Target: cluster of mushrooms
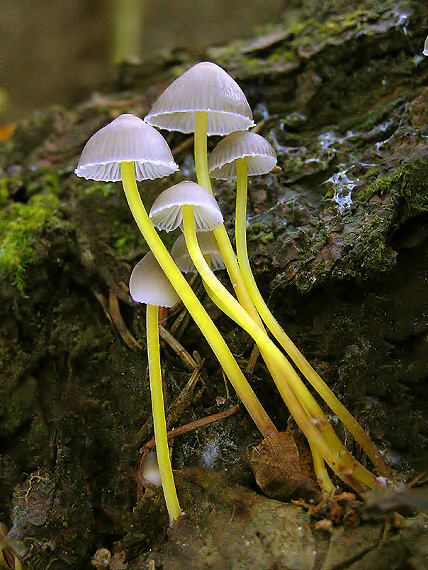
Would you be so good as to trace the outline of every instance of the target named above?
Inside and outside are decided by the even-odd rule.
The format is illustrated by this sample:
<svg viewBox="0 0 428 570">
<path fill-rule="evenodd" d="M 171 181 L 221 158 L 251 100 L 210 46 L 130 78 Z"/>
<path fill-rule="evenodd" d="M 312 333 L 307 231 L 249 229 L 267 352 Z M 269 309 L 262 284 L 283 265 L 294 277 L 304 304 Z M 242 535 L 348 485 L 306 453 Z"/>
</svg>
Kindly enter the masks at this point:
<svg viewBox="0 0 428 570">
<path fill-rule="evenodd" d="M 180 298 L 205 337 L 243 404 L 265 438 L 276 438 L 278 432 L 238 365 L 225 341 L 182 273 L 198 270 L 210 299 L 254 339 L 283 400 L 309 443 L 316 476 L 322 490 L 331 494 L 335 489 L 327 468 L 357 492 L 377 487 L 382 482 L 350 454 L 338 437 L 302 377 L 306 379 L 359 443 L 381 476 L 388 476 L 388 469 L 380 453 L 364 431 L 302 355 L 270 312 L 259 291 L 248 260 L 246 238 L 247 176 L 269 173 L 276 166 L 276 155 L 270 144 L 261 136 L 249 130 L 254 124 L 250 107 L 240 87 L 221 67 L 209 62 L 196 64 L 173 82 L 161 95 L 144 120 L 130 114 L 123 114 L 93 135 L 85 146 L 75 172 L 78 176 L 99 181 L 121 181 L 132 214 L 151 251 L 136 266 L 131 275 L 129 289 L 133 300 L 146 304 L 146 327 L 149 370 L 156 449 L 161 481 L 171 523 L 181 514 L 169 455 L 163 398 L 158 329 L 159 306 L 171 308 Z M 148 215 L 141 200 L 136 181 L 164 177 L 178 170 L 166 141 L 155 128 L 194 134 L 194 154 L 197 182 L 185 181 L 170 187 L 157 198 Z M 223 217 L 212 191 L 210 176 L 219 179 L 236 179 L 235 253 L 223 223 Z M 156 230 L 171 231 L 179 227 L 183 233 L 169 253 Z M 218 280 L 212 271 L 223 267 L 227 270 L 235 296 Z M 207 135 L 226 135 L 207 158 Z"/>
</svg>

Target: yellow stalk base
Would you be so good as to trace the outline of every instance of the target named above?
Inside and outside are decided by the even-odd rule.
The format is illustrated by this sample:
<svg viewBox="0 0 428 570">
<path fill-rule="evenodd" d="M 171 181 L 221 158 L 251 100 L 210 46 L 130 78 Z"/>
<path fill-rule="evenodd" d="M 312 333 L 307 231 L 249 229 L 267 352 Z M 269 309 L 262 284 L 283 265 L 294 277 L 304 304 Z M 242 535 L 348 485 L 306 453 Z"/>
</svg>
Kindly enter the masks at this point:
<svg viewBox="0 0 428 570">
<path fill-rule="evenodd" d="M 158 307 L 150 304 L 146 306 L 146 330 L 148 359 L 152 410 L 157 457 L 161 481 L 166 504 L 171 523 L 175 520 L 182 514 L 178 500 L 176 491 L 169 453 L 162 384 L 158 326 L 159 328 L 158 315 Z"/>
</svg>

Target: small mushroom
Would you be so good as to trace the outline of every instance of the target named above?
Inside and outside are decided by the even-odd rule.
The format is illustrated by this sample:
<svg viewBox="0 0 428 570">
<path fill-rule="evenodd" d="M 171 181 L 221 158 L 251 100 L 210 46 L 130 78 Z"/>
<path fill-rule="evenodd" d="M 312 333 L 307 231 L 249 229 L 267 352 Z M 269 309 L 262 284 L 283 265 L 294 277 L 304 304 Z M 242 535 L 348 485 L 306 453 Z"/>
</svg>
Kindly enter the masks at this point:
<svg viewBox="0 0 428 570">
<path fill-rule="evenodd" d="M 428 36 L 425 40 L 424 44 L 424 48 L 422 53 L 424 56 L 428 56 Z"/>
<path fill-rule="evenodd" d="M 134 268 L 131 274 L 129 285 L 130 294 L 134 301 L 163 307 L 171 307 L 177 303 L 180 299 L 178 295 L 163 271 L 152 252 L 149 252 Z"/>
<path fill-rule="evenodd" d="M 215 198 L 206 190 L 202 186 L 190 181 L 185 181 L 171 187 L 160 194 L 153 204 L 149 214 L 151 221 L 157 228 L 168 232 L 173 230 L 182 225 L 182 206 L 191 204 L 194 208 L 196 231 L 208 231 L 220 226 L 223 222 L 223 217 Z"/>
<path fill-rule="evenodd" d="M 146 333 L 153 421 L 155 437 L 157 459 L 162 487 L 170 520 L 173 521 L 179 517 L 181 512 L 175 487 L 169 452 L 163 395 L 158 328 L 159 324 L 158 317 L 159 306 L 166 307 L 171 307 L 180 299 L 156 259 L 153 253 L 149 252 L 135 267 L 131 274 L 129 287 L 131 296 L 135 301 L 146 304 Z"/>
<path fill-rule="evenodd" d="M 197 238 L 201 252 L 205 256 L 209 256 L 210 264 L 212 270 L 215 271 L 225 268 L 224 262 L 213 234 L 211 231 L 202 231 L 197 233 Z M 183 273 L 198 272 L 190 257 L 185 240 L 184 236 L 182 233 L 174 243 L 171 251 L 171 255 L 179 268 Z"/>
<path fill-rule="evenodd" d="M 219 142 L 211 154 L 208 161 L 209 172 L 214 178 L 224 180 L 237 178 L 237 160 L 244 159 L 247 167 L 247 176 L 259 175 L 268 173 L 274 168 L 277 162 L 276 153 L 268 141 L 260 135 L 250 131 L 238 131 L 231 133 Z"/>
<path fill-rule="evenodd" d="M 145 118 L 148 123 L 159 128 L 186 133 L 195 132 L 195 115 L 199 112 L 207 113 L 207 135 L 223 135 L 238 130 L 247 129 L 254 125 L 251 109 L 242 90 L 229 74 L 216 64 L 209 62 L 202 62 L 193 66 L 173 82 L 159 97 Z"/>
<path fill-rule="evenodd" d="M 161 486 L 162 482 L 161 481 L 160 473 L 156 451 L 149 451 L 144 457 L 141 464 L 141 474 L 143 478 L 151 484 L 157 486 Z"/>
<path fill-rule="evenodd" d="M 160 133 L 137 116 L 130 114 L 122 114 L 97 132 L 89 139 L 84 148 L 75 171 L 77 176 L 100 181 L 121 181 L 120 163 L 125 162 L 134 162 L 136 180 L 153 179 L 169 175 L 179 169 L 173 158 L 167 143 Z"/>
</svg>

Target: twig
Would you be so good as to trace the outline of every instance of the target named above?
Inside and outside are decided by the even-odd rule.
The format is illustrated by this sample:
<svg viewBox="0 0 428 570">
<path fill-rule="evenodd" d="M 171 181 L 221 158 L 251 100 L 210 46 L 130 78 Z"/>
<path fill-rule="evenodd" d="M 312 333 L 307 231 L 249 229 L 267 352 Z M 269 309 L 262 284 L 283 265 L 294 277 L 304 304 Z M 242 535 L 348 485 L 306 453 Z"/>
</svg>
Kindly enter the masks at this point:
<svg viewBox="0 0 428 570">
<path fill-rule="evenodd" d="M 169 426 L 177 421 L 178 418 L 190 404 L 194 402 L 193 391 L 195 387 L 198 380 L 201 379 L 201 368 L 199 367 L 193 371 L 188 382 L 178 396 L 173 402 L 168 409 L 167 414 L 167 425 Z"/>
<path fill-rule="evenodd" d="M 254 345 L 254 346 L 247 364 L 246 369 L 247 374 L 251 376 L 253 375 L 255 366 L 257 362 L 257 360 L 260 354 L 260 351 L 257 345 Z"/>
<path fill-rule="evenodd" d="M 159 324 L 159 332 L 160 336 L 176 353 L 181 359 L 185 367 L 191 371 L 199 367 L 195 361 L 179 342 L 175 339 L 173 335 L 166 330 L 163 326 Z"/>
<path fill-rule="evenodd" d="M 118 299 L 115 293 L 110 289 L 109 302 L 109 312 L 114 323 L 121 337 L 127 346 L 133 350 L 141 350 L 141 346 L 138 342 L 129 331 L 126 326 L 121 316 L 119 306 Z"/>
<path fill-rule="evenodd" d="M 167 433 L 168 440 L 178 436 L 222 420 L 231 415 L 235 413 L 239 408 L 239 406 L 234 406 L 227 410 L 217 413 L 195 421 L 180 427 L 172 430 Z M 156 447 L 154 439 L 151 439 L 145 446 L 145 450 L 151 450 Z"/>
<path fill-rule="evenodd" d="M 110 323 L 114 324 L 111 316 L 109 310 L 108 303 L 106 299 L 101 293 L 94 289 L 93 288 L 93 292 L 96 298 L 100 304 L 106 316 L 110 322 Z"/>
<path fill-rule="evenodd" d="M 186 407 L 196 400 L 197 398 L 190 396 L 201 374 L 202 365 L 195 362 L 195 366 L 189 380 L 169 408 L 167 416 L 167 424 L 173 423 Z M 149 431 L 153 426 L 152 416 L 150 415 L 135 437 L 132 443 L 133 447 L 138 447 L 144 439 L 146 439 Z"/>
</svg>

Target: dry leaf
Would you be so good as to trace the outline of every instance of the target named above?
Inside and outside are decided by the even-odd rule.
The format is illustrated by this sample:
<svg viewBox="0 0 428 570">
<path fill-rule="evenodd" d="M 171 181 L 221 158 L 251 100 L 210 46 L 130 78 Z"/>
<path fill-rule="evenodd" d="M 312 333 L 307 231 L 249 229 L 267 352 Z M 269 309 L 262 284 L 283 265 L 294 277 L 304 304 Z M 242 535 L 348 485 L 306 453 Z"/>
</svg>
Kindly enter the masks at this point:
<svg viewBox="0 0 428 570">
<path fill-rule="evenodd" d="M 127 563 L 124 562 L 125 558 L 125 553 L 121 552 L 123 553 L 118 553 L 114 554 L 110 562 L 110 566 L 111 570 L 126 570 L 127 568 Z"/>
<path fill-rule="evenodd" d="M 310 452 L 299 440 L 294 432 L 288 431 L 271 438 L 264 439 L 261 444 L 254 449 L 250 458 L 250 464 L 260 489 L 269 497 L 284 501 L 293 498 L 315 499 L 320 497 L 321 491 L 317 484 L 311 468 Z"/>
</svg>

